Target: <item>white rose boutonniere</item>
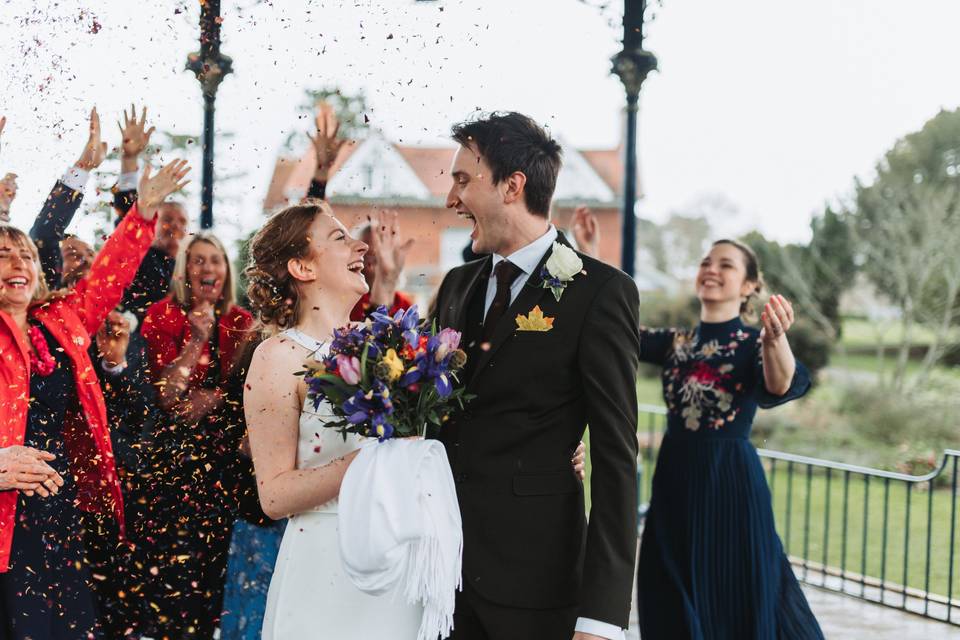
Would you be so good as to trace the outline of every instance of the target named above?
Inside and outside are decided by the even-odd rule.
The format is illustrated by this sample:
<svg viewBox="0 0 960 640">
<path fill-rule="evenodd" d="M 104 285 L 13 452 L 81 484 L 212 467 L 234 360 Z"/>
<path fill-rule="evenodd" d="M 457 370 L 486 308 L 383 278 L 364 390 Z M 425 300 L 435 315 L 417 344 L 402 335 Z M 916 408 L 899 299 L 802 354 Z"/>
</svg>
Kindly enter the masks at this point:
<svg viewBox="0 0 960 640">
<path fill-rule="evenodd" d="M 570 247 L 554 241 L 551 255 L 547 260 L 541 274 L 542 279 L 541 288 L 550 289 L 555 298 L 559 303 L 563 292 L 569 282 L 573 280 L 574 276 L 582 272 L 583 268 L 582 260 Z"/>
</svg>

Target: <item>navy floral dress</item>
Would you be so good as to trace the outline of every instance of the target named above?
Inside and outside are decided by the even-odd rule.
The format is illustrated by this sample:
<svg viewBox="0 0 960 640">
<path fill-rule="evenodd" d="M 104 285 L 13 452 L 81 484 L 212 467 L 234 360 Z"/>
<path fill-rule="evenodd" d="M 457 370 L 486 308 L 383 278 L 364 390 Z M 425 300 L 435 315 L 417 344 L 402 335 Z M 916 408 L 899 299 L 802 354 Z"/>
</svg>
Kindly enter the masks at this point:
<svg viewBox="0 0 960 640">
<path fill-rule="evenodd" d="M 639 558 L 638 605 L 641 635 L 644 640 L 822 640 L 823 636 L 794 575 L 775 530 L 770 494 L 759 457 L 749 438 L 757 407 L 769 408 L 805 395 L 810 386 L 808 373 L 799 361 L 790 389 L 782 396 L 772 396 L 764 387 L 759 331 L 736 319 L 721 323 L 702 323 L 693 331 L 641 330 L 641 360 L 663 366 L 663 390 L 668 412 L 668 427 L 659 452 Z"/>
</svg>

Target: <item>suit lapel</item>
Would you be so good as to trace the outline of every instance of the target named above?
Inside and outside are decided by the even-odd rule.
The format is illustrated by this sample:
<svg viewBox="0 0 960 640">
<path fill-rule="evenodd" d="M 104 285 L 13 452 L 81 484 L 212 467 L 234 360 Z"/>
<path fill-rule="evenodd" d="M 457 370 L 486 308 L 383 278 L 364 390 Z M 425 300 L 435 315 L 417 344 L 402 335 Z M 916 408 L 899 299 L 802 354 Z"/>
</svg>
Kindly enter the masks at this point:
<svg viewBox="0 0 960 640">
<path fill-rule="evenodd" d="M 517 297 L 497 323 L 488 349 L 480 349 L 473 375 L 467 387 L 474 388 L 490 360 L 504 343 L 514 334 L 516 325 L 516 316 L 520 313 L 528 313 L 541 299 L 548 290 L 541 287 L 542 279 L 540 274 L 553 250 L 551 246 L 546 252 L 524 285 Z M 569 246 L 568 242 L 562 233 L 558 233 L 557 242 Z"/>
<path fill-rule="evenodd" d="M 485 274 L 489 276 L 492 258 L 488 255 L 485 259 L 476 261 L 476 268 L 470 273 L 465 274 L 464 284 L 460 291 L 454 308 L 450 312 L 450 324 L 440 326 L 449 326 L 462 332 L 466 329 L 468 320 L 467 315 L 471 300 L 478 286 L 486 284 Z"/>
</svg>

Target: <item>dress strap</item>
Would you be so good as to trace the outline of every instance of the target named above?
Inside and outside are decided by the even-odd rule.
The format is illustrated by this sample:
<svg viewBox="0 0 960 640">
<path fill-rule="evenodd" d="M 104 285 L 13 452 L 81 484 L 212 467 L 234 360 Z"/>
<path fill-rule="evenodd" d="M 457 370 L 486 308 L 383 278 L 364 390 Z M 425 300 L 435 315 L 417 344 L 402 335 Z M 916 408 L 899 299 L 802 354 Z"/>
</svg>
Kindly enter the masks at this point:
<svg viewBox="0 0 960 640">
<path fill-rule="evenodd" d="M 327 352 L 327 343 L 317 340 L 310 336 L 295 328 L 289 328 L 280 333 L 313 353 L 316 359 L 320 359 Z"/>
</svg>

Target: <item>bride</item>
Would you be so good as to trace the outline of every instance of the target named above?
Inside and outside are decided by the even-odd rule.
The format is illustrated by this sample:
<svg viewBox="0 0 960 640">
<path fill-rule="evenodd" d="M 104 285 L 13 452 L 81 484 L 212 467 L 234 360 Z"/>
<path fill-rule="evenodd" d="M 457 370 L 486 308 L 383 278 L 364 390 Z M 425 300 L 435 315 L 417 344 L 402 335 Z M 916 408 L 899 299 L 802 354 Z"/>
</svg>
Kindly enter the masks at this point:
<svg viewBox="0 0 960 640">
<path fill-rule="evenodd" d="M 267 328 L 277 332 L 256 349 L 245 384 L 244 407 L 262 509 L 274 520 L 289 516 L 268 595 L 262 637 L 266 640 L 323 638 L 353 639 L 382 638 L 416 638 L 422 614 L 421 606 L 406 604 L 401 597 L 367 595 L 353 586 L 341 566 L 337 534 L 337 499 L 344 474 L 358 452 L 359 436 L 344 437 L 323 425 L 331 416 L 328 405 L 321 404 L 316 410 L 307 400 L 303 378 L 295 375 L 308 357 L 320 359 L 335 328 L 349 324 L 350 310 L 369 289 L 362 273 L 367 245 L 351 237 L 326 203 L 294 205 L 272 216 L 252 241 L 249 294 L 251 305 Z M 389 233 L 388 244 L 397 238 Z"/>
<path fill-rule="evenodd" d="M 297 375 L 308 358 L 321 359 L 335 328 L 349 325 L 350 310 L 369 289 L 362 273 L 367 245 L 351 237 L 326 202 L 291 206 L 272 216 L 251 242 L 248 295 L 252 309 L 272 335 L 257 347 L 246 380 L 243 402 L 261 505 L 265 514 L 274 519 L 289 517 L 268 594 L 262 637 L 266 640 L 333 638 L 340 640 L 366 640 L 371 638 L 416 639 L 423 611 L 394 594 L 371 596 L 354 587 L 342 568 L 337 533 L 337 500 L 344 474 L 358 452 L 359 436 L 344 437 L 324 424 L 333 417 L 327 404 L 315 408 L 307 400 L 303 377 Z M 372 231 L 378 250 L 378 273 L 395 270 L 389 259 L 400 242 L 396 221 L 382 214 Z M 584 451 L 582 442 L 571 462 L 573 471 L 583 478 Z M 373 300 L 392 299 L 393 291 L 371 291 Z M 373 288 L 389 287 L 388 279 L 376 277 Z"/>
</svg>

